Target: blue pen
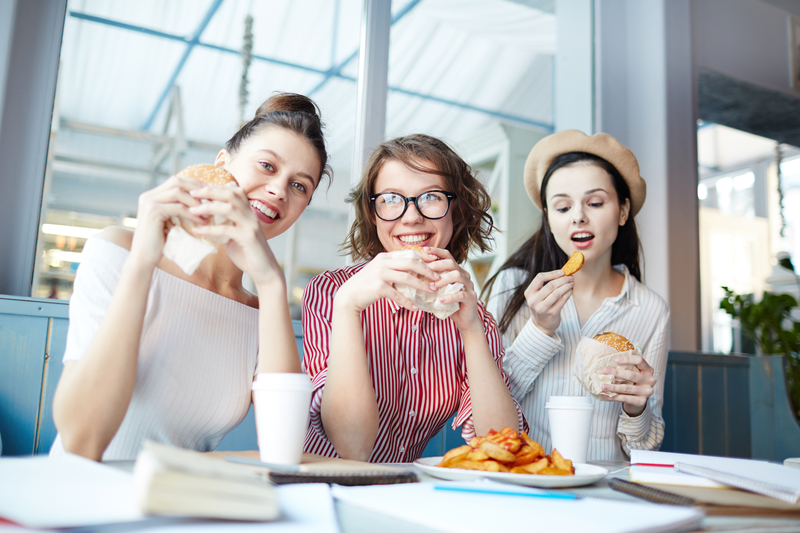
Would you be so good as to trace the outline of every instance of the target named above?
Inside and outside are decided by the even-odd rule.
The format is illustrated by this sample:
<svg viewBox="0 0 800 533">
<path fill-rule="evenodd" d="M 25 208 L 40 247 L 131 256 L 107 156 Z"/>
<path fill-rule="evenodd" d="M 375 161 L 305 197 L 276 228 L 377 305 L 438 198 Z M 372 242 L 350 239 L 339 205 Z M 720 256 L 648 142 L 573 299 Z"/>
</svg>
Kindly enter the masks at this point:
<svg viewBox="0 0 800 533">
<path fill-rule="evenodd" d="M 460 492 L 485 494 L 519 496 L 560 499 L 575 500 L 579 498 L 576 494 L 565 492 L 546 491 L 534 488 L 522 487 L 500 486 L 500 484 L 477 484 L 473 483 L 469 484 L 448 483 L 446 484 L 434 484 L 434 489 L 438 490 Z"/>
</svg>

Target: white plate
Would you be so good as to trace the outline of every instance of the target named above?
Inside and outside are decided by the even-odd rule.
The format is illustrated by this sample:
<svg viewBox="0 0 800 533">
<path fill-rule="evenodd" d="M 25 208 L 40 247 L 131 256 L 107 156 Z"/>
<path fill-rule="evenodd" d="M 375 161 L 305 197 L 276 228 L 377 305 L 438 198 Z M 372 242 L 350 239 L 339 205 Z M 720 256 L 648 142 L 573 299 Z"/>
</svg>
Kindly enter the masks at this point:
<svg viewBox="0 0 800 533">
<path fill-rule="evenodd" d="M 434 477 L 447 480 L 462 481 L 481 479 L 489 479 L 497 481 L 535 487 L 546 488 L 576 487 L 591 484 L 605 477 L 610 472 L 605 468 L 589 464 L 575 463 L 575 475 L 571 476 L 521 474 L 492 472 L 439 467 L 435 465 L 441 462 L 442 457 L 429 457 L 416 460 L 414 465 L 427 474 Z"/>
</svg>

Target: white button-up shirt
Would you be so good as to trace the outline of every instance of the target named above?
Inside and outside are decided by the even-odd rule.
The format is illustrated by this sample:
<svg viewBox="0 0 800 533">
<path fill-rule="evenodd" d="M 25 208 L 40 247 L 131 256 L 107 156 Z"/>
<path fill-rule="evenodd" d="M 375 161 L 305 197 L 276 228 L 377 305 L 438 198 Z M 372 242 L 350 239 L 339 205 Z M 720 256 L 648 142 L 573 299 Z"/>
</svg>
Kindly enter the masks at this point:
<svg viewBox="0 0 800 533">
<path fill-rule="evenodd" d="M 589 395 L 573 375 L 572 370 L 576 348 L 582 337 L 591 337 L 610 331 L 624 336 L 639 348 L 644 358 L 653 368 L 657 383 L 643 413 L 636 417 L 627 416 L 619 402 L 594 400 L 594 410 L 587 460 L 625 460 L 632 449 L 658 450 L 664 437 L 664 422 L 661 415 L 667 356 L 667 338 L 669 326 L 669 309 L 663 299 L 631 276 L 626 268 L 622 265 L 614 267 L 626 276 L 619 296 L 606 299 L 581 329 L 573 298 L 568 300 L 561 312 L 561 322 L 553 337 L 546 335 L 530 320 L 531 310 L 524 304 L 503 336 L 505 350 L 504 367 L 509 377 L 512 394 L 522 407 L 530 426 L 530 437 L 541 443 L 548 453 L 551 448 L 548 419 L 545 404 L 550 396 L 578 396 Z M 524 272 L 519 269 L 507 269 L 498 274 L 486 307 L 499 321 L 506 304 L 516 286 L 524 281 Z"/>
</svg>

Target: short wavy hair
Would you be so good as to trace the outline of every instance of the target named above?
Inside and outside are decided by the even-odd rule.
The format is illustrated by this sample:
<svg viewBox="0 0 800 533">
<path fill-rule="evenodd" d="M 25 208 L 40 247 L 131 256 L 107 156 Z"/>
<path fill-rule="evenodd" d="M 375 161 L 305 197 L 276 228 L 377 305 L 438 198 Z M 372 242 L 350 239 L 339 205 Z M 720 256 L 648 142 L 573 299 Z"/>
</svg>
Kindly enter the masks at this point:
<svg viewBox="0 0 800 533">
<path fill-rule="evenodd" d="M 493 220 L 489 212 L 491 205 L 491 197 L 476 176 L 472 168 L 443 141 L 425 134 L 414 134 L 393 139 L 378 146 L 367 163 L 359 183 L 351 192 L 346 200 L 355 207 L 355 219 L 341 249 L 355 260 L 369 260 L 385 250 L 379 239 L 370 197 L 374 192 L 374 186 L 381 168 L 388 161 L 398 161 L 414 171 L 434 174 L 444 177 L 445 189 L 455 195 L 450 207 L 453 224 L 453 235 L 446 248 L 459 264 L 464 262 L 473 246 L 483 252 L 489 251 L 492 240 Z"/>
</svg>

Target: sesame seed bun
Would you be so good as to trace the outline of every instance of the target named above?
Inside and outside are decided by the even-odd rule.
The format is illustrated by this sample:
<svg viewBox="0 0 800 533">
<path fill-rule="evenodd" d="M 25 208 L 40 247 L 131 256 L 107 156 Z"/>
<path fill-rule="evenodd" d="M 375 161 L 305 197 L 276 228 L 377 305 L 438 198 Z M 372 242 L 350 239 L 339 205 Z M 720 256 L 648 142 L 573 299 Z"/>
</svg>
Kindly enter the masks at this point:
<svg viewBox="0 0 800 533">
<path fill-rule="evenodd" d="M 607 332 L 594 337 L 595 340 L 613 348 L 619 352 L 624 352 L 634 350 L 635 348 L 633 344 L 629 340 L 622 336 L 612 332 Z"/>
<path fill-rule="evenodd" d="M 234 177 L 227 171 L 223 168 L 208 164 L 199 164 L 187 167 L 176 174 L 180 177 L 186 177 L 196 179 L 209 185 L 219 186 L 223 186 L 231 182 L 236 183 Z"/>
</svg>

